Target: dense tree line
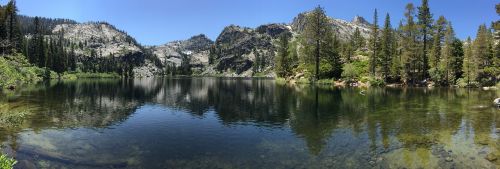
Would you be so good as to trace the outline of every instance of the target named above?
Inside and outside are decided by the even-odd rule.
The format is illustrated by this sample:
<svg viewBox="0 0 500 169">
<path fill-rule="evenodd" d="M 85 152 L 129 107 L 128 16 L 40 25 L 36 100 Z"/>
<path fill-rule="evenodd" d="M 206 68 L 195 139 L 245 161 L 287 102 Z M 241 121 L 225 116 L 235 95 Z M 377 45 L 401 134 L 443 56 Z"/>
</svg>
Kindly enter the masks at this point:
<svg viewBox="0 0 500 169">
<path fill-rule="evenodd" d="M 147 58 L 157 65 L 161 65 L 159 59 L 150 52 L 149 54 L 142 46 L 138 45 L 145 53 L 140 55 L 131 53 L 116 58 L 112 53 L 110 56 L 103 56 L 101 51 L 97 51 L 89 47 L 89 42 L 85 41 L 75 42 L 64 38 L 64 29 L 61 29 L 57 32 L 52 32 L 56 25 L 63 24 L 75 24 L 75 21 L 66 19 L 53 19 L 38 17 L 30 17 L 19 15 L 15 0 L 11 0 L 4 6 L 0 6 L 0 49 L 3 55 L 14 55 L 17 53 L 22 53 L 32 65 L 59 73 L 76 71 L 80 72 L 103 73 L 115 72 L 125 76 L 131 76 L 133 67 L 143 62 Z M 132 44 L 138 44 L 134 38 L 126 36 L 125 42 Z M 126 34 L 124 31 L 116 29 L 115 27 L 104 22 L 97 22 L 94 24 L 105 24 L 122 33 Z M 90 52 L 90 56 L 83 57 L 83 54 L 75 51 L 86 51 Z M 96 41 L 103 41 L 101 38 Z"/>
<path fill-rule="evenodd" d="M 339 41 L 333 29 L 328 23 L 328 19 L 323 8 L 319 7 L 308 13 L 306 19 L 305 30 L 296 38 L 281 36 L 277 42 L 276 69 L 277 75 L 281 77 L 288 77 L 293 76 L 299 72 L 304 72 L 313 80 L 328 78 L 338 79 L 343 78 L 347 81 L 360 80 L 364 77 L 370 80 L 386 83 L 402 83 L 408 85 L 424 85 L 432 83 L 436 85 L 447 86 L 453 85 L 472 86 L 478 86 L 495 85 L 500 77 L 500 21 L 494 21 L 490 28 L 486 24 L 480 25 L 475 39 L 468 38 L 464 42 L 457 38 L 454 31 L 452 22 L 448 21 L 444 16 L 440 16 L 435 21 L 428 4 L 428 0 L 422 0 L 422 4 L 417 8 L 411 3 L 406 5 L 403 19 L 397 28 L 393 28 L 390 19 L 390 15 L 386 14 L 384 23 L 380 28 L 378 24 L 378 10 L 374 10 L 374 19 L 371 25 L 371 33 L 366 41 L 360 34 L 359 29 L 355 29 L 349 40 Z M 496 7 L 496 11 L 500 16 L 500 3 Z M 294 57 L 299 56 L 297 60 L 291 58 Z"/>
</svg>

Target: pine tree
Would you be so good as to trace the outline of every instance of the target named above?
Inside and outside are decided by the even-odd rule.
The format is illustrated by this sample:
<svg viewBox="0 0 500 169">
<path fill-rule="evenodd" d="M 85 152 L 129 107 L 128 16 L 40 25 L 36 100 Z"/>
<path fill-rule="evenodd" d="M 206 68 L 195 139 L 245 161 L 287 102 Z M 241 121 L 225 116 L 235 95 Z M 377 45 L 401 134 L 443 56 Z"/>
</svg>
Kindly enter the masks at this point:
<svg viewBox="0 0 500 169">
<path fill-rule="evenodd" d="M 393 50 L 394 56 L 392 60 L 391 69 L 391 76 L 392 76 L 394 80 L 398 80 L 399 81 L 402 76 L 402 59 L 401 54 L 402 56 L 402 51 L 403 37 L 402 39 L 403 24 L 404 23 L 400 22 L 398 27 L 395 32 L 394 30 Z"/>
<path fill-rule="evenodd" d="M 279 35 L 279 38 L 277 48 L 277 52 L 276 59 L 275 64 L 276 62 L 275 68 L 276 72 L 279 77 L 285 77 L 289 75 L 290 75 L 291 71 L 289 55 L 289 46 L 290 36 L 288 32 L 284 32 Z"/>
<path fill-rule="evenodd" d="M 451 62 L 454 57 L 453 54 L 453 43 L 456 39 L 454 31 L 450 22 L 448 22 L 444 39 L 444 47 L 441 55 L 442 57 L 440 61 L 439 70 L 440 74 L 443 75 L 440 79 L 440 81 L 441 79 L 443 84 L 448 85 L 452 82 L 454 81 L 454 76 L 453 78 L 454 73 L 451 68 Z"/>
<path fill-rule="evenodd" d="M 422 0 L 422 4 L 418 9 L 418 23 L 420 30 L 420 34 L 421 32 L 423 46 L 422 47 L 422 62 L 423 60 L 422 67 L 422 79 L 429 77 L 428 76 L 428 71 L 429 67 L 427 53 L 428 46 L 428 42 L 431 37 L 432 24 L 433 22 L 432 15 L 429 8 L 428 1 L 429 0 Z"/>
<path fill-rule="evenodd" d="M 419 61 L 417 51 L 418 53 L 418 47 L 416 38 L 418 31 L 417 26 L 414 21 L 414 17 L 415 9 L 412 3 L 408 3 L 406 7 L 405 15 L 406 19 L 406 23 L 403 27 L 402 34 L 403 41 L 402 50 L 402 54 L 403 76 L 403 80 L 407 83 L 411 81 L 413 84 L 416 82 L 417 78 L 416 78 L 419 73 L 418 71 L 419 65 Z"/>
<path fill-rule="evenodd" d="M 313 73 L 313 80 L 318 80 L 320 77 L 320 64 L 322 64 L 323 73 L 328 74 L 332 76 L 340 77 L 340 71 L 341 67 L 339 68 L 340 65 L 334 65 L 338 63 L 338 54 L 336 54 L 333 48 L 333 32 L 332 28 L 329 24 L 329 19 L 326 15 L 324 9 L 320 7 L 317 7 L 310 13 L 306 16 L 306 22 L 304 30 L 301 36 L 301 42 L 304 49 L 303 51 L 306 57 L 304 65 L 308 68 L 309 73 Z"/>
<path fill-rule="evenodd" d="M 351 38 L 353 45 L 353 50 L 358 50 L 364 47 L 365 45 L 365 40 L 363 36 L 362 36 L 360 31 L 358 27 L 357 26 Z"/>
<path fill-rule="evenodd" d="M 452 46 L 452 51 L 451 68 L 453 77 L 454 77 L 451 82 L 452 84 L 456 84 L 458 79 L 461 78 L 462 78 L 463 74 L 462 70 L 464 55 L 463 45 L 462 41 L 457 38 L 456 37 L 453 41 Z"/>
<path fill-rule="evenodd" d="M 20 49 L 22 41 L 18 23 L 17 16 L 18 9 L 17 9 L 15 0 L 11 0 L 7 5 L 6 8 L 5 13 L 5 19 L 7 26 L 6 25 L 7 31 L 7 35 L 9 43 L 8 52 L 22 51 Z"/>
<path fill-rule="evenodd" d="M 370 42 L 370 48 L 372 51 L 371 57 L 370 60 L 370 72 L 372 76 L 375 76 L 376 70 L 377 60 L 379 52 L 379 41 L 378 22 L 378 18 L 377 9 L 375 9 L 374 14 L 374 19 L 373 23 L 371 27 L 372 33 L 371 31 Z"/>
<path fill-rule="evenodd" d="M 490 83 L 492 83 L 494 79 L 491 79 L 496 75 L 492 75 L 491 72 L 493 64 L 492 63 L 492 55 L 491 38 L 491 33 L 484 24 L 479 27 L 476 37 L 476 38 L 473 43 L 474 47 L 474 49 L 473 47 L 474 52 L 473 54 L 476 59 L 477 57 L 478 67 L 478 72 L 477 77 L 479 82 L 483 85 L 493 85 Z"/>
<path fill-rule="evenodd" d="M 254 49 L 253 48 L 253 53 L 255 57 L 255 59 L 253 63 L 253 72 L 254 74 L 259 72 L 261 71 L 261 67 L 262 59 L 259 53 Z"/>
<path fill-rule="evenodd" d="M 342 47 L 342 54 L 344 58 L 344 62 L 347 63 L 351 63 L 355 48 L 356 48 L 355 41 L 352 37 L 348 42 L 343 44 Z"/>
<path fill-rule="evenodd" d="M 392 27 L 390 21 L 390 17 L 388 13 L 387 14 L 385 20 L 384 27 L 382 31 L 381 42 L 381 52 L 380 65 L 383 78 L 384 78 L 387 82 L 391 72 L 390 70 L 393 57 L 393 51 L 394 53 L 393 44 L 393 40 L 394 42 L 393 36 L 393 32 Z"/>
<path fill-rule="evenodd" d="M 464 74 L 464 79 L 466 83 L 467 87 L 468 86 L 473 82 L 475 81 L 478 70 L 478 62 L 474 56 L 473 51 L 473 46 L 472 41 L 470 37 L 468 37 L 466 41 L 464 53 L 464 58 L 463 63 L 462 70 Z"/>
<path fill-rule="evenodd" d="M 444 16 L 440 16 L 438 20 L 436 22 L 434 26 L 434 30 L 435 30 L 433 37 L 433 43 L 429 59 L 430 61 L 430 72 L 436 71 L 438 68 L 439 63 L 441 58 L 441 54 L 442 44 L 444 39 L 444 35 L 447 22 L 447 21 Z"/>
</svg>

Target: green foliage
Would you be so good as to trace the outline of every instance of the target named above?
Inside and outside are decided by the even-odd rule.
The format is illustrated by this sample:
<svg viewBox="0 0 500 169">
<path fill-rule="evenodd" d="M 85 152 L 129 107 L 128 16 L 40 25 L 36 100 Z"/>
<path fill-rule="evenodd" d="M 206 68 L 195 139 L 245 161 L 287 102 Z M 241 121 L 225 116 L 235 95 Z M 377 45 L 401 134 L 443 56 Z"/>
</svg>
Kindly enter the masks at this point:
<svg viewBox="0 0 500 169">
<path fill-rule="evenodd" d="M 65 72 L 61 77 L 61 79 L 67 79 L 72 80 L 77 79 L 94 78 L 120 78 L 120 75 L 116 73 L 96 73 L 78 72 L 71 72 L 73 73 Z"/>
<path fill-rule="evenodd" d="M 382 77 L 387 80 L 390 77 L 391 73 L 391 69 L 393 61 L 393 59 L 395 51 L 395 47 L 393 42 L 394 40 L 392 27 L 390 21 L 390 17 L 387 13 L 386 17 L 383 30 L 382 29 L 381 44 L 381 55 L 379 60 Z"/>
<path fill-rule="evenodd" d="M 372 32 L 371 33 L 369 41 L 369 48 L 372 52 L 371 57 L 370 55 L 369 70 L 372 76 L 375 76 L 376 71 L 377 59 L 380 53 L 380 44 L 379 35 L 378 18 L 378 14 L 377 9 L 375 9 L 374 14 L 374 20 L 371 29 Z"/>
<path fill-rule="evenodd" d="M 289 46 L 290 36 L 288 32 L 286 32 L 279 35 L 278 44 L 278 48 L 277 53 L 275 59 L 275 72 L 277 73 L 278 77 L 285 77 L 291 74 L 292 58 L 290 58 L 290 53 Z"/>
<path fill-rule="evenodd" d="M 349 83 L 352 82 L 356 81 L 359 77 L 360 76 L 360 72 L 356 69 L 355 65 L 351 63 L 346 63 L 348 64 L 344 64 L 343 68 L 342 77 L 345 81 Z"/>
<path fill-rule="evenodd" d="M 45 70 L 41 68 L 30 65 L 24 56 L 20 54 L 16 54 L 14 55 L 7 55 L 3 57 L 0 57 L 0 79 L 2 79 L 0 82 L 0 88 L 3 88 L 11 86 L 16 86 L 22 84 L 37 82 L 43 78 Z"/>
<path fill-rule="evenodd" d="M 458 79 L 456 84 L 460 87 L 479 87 L 479 83 L 475 81 L 471 81 L 467 79 L 463 78 L 460 78 Z"/>
<path fill-rule="evenodd" d="M 385 83 L 384 79 L 374 77 L 370 76 L 367 80 L 370 86 L 384 86 L 385 84 Z"/>
<path fill-rule="evenodd" d="M 17 163 L 17 161 L 7 156 L 8 155 L 1 154 L 0 157 L 0 169 L 13 169 L 15 164 Z"/>
<path fill-rule="evenodd" d="M 303 55 L 302 63 L 304 68 L 307 68 L 307 72 L 313 76 L 315 80 L 319 80 L 321 78 L 336 78 L 340 77 L 341 71 L 340 55 L 338 53 L 338 45 L 336 37 L 330 24 L 329 19 L 326 15 L 322 7 L 318 7 L 306 16 L 306 22 L 303 33 L 300 36 Z"/>
</svg>

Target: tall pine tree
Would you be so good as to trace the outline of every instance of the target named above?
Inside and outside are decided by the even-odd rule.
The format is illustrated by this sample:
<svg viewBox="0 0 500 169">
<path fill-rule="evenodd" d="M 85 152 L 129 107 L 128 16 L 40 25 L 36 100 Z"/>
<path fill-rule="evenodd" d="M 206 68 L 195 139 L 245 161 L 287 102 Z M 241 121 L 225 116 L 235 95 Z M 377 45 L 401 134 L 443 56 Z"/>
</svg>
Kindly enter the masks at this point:
<svg viewBox="0 0 500 169">
<path fill-rule="evenodd" d="M 370 68 L 369 69 L 372 76 L 375 76 L 376 70 L 377 60 L 379 52 L 379 39 L 378 16 L 377 9 L 375 9 L 374 14 L 374 18 L 373 23 L 371 27 L 370 46 L 370 50 L 371 48 L 372 52 L 369 63 Z"/>
<path fill-rule="evenodd" d="M 423 46 L 422 44 L 422 49 L 421 53 L 422 57 L 422 70 L 421 79 L 427 78 L 428 76 L 428 70 L 429 68 L 427 52 L 428 48 L 428 42 L 431 37 L 432 23 L 433 22 L 432 15 L 429 8 L 428 1 L 429 0 L 422 0 L 422 4 L 418 9 L 418 23 L 420 30 Z"/>
<path fill-rule="evenodd" d="M 381 72 L 383 77 L 387 82 L 390 75 L 391 71 L 390 72 L 392 62 L 394 49 L 393 48 L 393 40 L 394 42 L 393 36 L 393 32 L 392 27 L 390 21 L 390 17 L 388 13 L 387 14 L 385 20 L 381 38 L 381 55 L 380 62 Z"/>
</svg>

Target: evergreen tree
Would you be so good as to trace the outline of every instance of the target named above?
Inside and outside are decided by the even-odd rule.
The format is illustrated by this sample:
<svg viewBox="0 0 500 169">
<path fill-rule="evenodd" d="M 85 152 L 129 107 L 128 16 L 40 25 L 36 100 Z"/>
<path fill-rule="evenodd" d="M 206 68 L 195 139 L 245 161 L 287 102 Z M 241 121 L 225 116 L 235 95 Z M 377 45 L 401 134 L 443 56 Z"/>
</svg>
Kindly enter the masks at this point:
<svg viewBox="0 0 500 169">
<path fill-rule="evenodd" d="M 402 50 L 402 55 L 403 75 L 403 79 L 406 83 L 410 82 L 414 84 L 418 78 L 416 78 L 419 73 L 418 69 L 419 67 L 419 61 L 417 51 L 418 53 L 418 46 L 416 38 L 418 31 L 417 26 L 414 21 L 414 17 L 415 9 L 412 3 L 406 4 L 405 18 L 406 16 L 406 23 L 403 27 L 402 34 L 403 41 Z"/>
<path fill-rule="evenodd" d="M 442 58 L 441 58 L 439 67 L 439 71 L 442 76 L 440 79 L 444 85 L 449 85 L 451 81 L 452 83 L 454 80 L 454 73 L 451 68 L 451 62 L 454 57 L 453 54 L 454 53 L 453 44 L 456 38 L 455 35 L 454 31 L 452 27 L 451 23 L 448 22 L 444 39 L 444 47 L 441 54 Z"/>
<path fill-rule="evenodd" d="M 475 81 L 478 70 L 478 62 L 473 53 L 473 48 L 472 41 L 470 37 L 468 37 L 466 41 L 464 53 L 464 57 L 463 61 L 462 72 L 464 73 L 463 77 L 465 81 L 467 86 L 469 86 L 471 83 Z"/>
<path fill-rule="evenodd" d="M 438 20 L 436 22 L 434 26 L 434 30 L 435 30 L 433 37 L 433 44 L 431 50 L 430 57 L 430 72 L 432 72 L 438 69 L 438 66 L 441 58 L 441 54 L 442 44 L 444 39 L 444 35 L 447 22 L 447 21 L 444 16 L 440 16 Z"/>
<path fill-rule="evenodd" d="M 354 55 L 354 51 L 356 47 L 354 46 L 356 46 L 354 38 L 350 38 L 348 42 L 343 44 L 342 47 L 342 54 L 344 58 L 344 62 L 347 63 L 351 63 L 353 55 Z"/>
<path fill-rule="evenodd" d="M 377 9 L 375 9 L 374 14 L 374 19 L 373 23 L 371 27 L 372 33 L 371 31 L 370 42 L 370 48 L 372 52 L 370 60 L 370 65 L 369 63 L 370 68 L 370 72 L 372 76 L 375 76 L 376 70 L 377 60 L 379 52 L 379 44 L 378 19 Z"/>
<path fill-rule="evenodd" d="M 291 67 L 289 55 L 290 55 L 289 46 L 290 36 L 288 32 L 284 32 L 286 33 L 281 33 L 279 36 L 277 48 L 277 52 L 275 64 L 275 70 L 278 76 L 281 77 L 285 77 L 291 74 Z"/>
<path fill-rule="evenodd" d="M 325 13 L 324 8 L 318 7 L 306 16 L 306 22 L 304 30 L 301 36 L 301 42 L 304 49 L 303 51 L 306 57 L 304 65 L 308 68 L 309 73 L 313 73 L 314 80 L 318 80 L 320 77 L 320 73 L 326 76 L 336 77 L 340 77 L 341 67 L 338 55 L 334 49 L 333 30 L 329 23 L 329 20 Z M 320 63 L 321 65 L 321 73 L 320 70 Z"/>
<path fill-rule="evenodd" d="M 17 9 L 15 0 L 11 0 L 7 5 L 5 11 L 5 21 L 7 25 L 6 27 L 7 29 L 7 35 L 9 43 L 8 48 L 9 52 L 21 51 L 20 49 L 22 41 L 18 23 L 17 16 L 18 9 Z"/>
<path fill-rule="evenodd" d="M 463 74 L 462 69 L 464 57 L 463 42 L 457 38 L 455 38 L 451 46 L 452 46 L 452 55 L 451 64 L 452 76 L 454 77 L 451 82 L 452 84 L 456 84 L 458 79 L 461 78 L 462 78 Z"/>
<path fill-rule="evenodd" d="M 394 56 L 392 60 L 391 69 L 391 75 L 395 81 L 396 80 L 399 81 L 402 76 L 402 59 L 401 54 L 402 56 L 402 51 L 403 37 L 402 39 L 403 24 L 404 23 L 400 22 L 398 27 L 396 31 L 394 31 L 393 48 L 393 52 Z"/>
<path fill-rule="evenodd" d="M 353 45 L 353 50 L 358 50 L 364 47 L 365 45 L 365 40 L 363 36 L 362 36 L 360 31 L 358 27 L 357 26 L 351 38 Z"/>
<path fill-rule="evenodd" d="M 259 72 L 261 71 L 261 67 L 262 59 L 260 55 L 255 49 L 254 47 L 253 52 L 255 57 L 253 68 L 253 72 L 254 74 Z"/>
<path fill-rule="evenodd" d="M 491 42 L 492 36 L 491 38 L 491 33 L 484 24 L 479 27 L 476 37 L 476 38 L 473 43 L 474 47 L 473 49 L 474 53 L 473 54 L 476 59 L 477 57 L 478 66 L 478 70 L 477 74 L 478 82 L 479 82 L 483 85 L 493 85 L 490 83 L 494 82 L 494 79 L 492 79 L 496 76 L 492 74 L 491 70 L 495 69 L 494 68 L 492 62 L 492 51 Z"/>
<path fill-rule="evenodd" d="M 392 27 L 390 22 L 390 18 L 389 14 L 387 14 L 385 20 L 384 27 L 382 31 L 381 42 L 381 54 L 380 63 L 381 71 L 383 78 L 387 81 L 390 75 L 391 71 L 390 71 L 393 58 L 393 51 L 394 53 L 393 44 L 394 44 L 393 33 Z"/>
<path fill-rule="evenodd" d="M 431 37 L 432 24 L 433 22 L 432 15 L 429 8 L 428 1 L 429 0 L 422 0 L 422 4 L 418 9 L 418 23 L 420 30 L 420 34 L 421 32 L 423 46 L 422 47 L 422 76 L 421 74 L 422 78 L 423 79 L 428 77 L 428 71 L 429 67 L 427 53 L 428 46 L 428 42 Z"/>
</svg>

